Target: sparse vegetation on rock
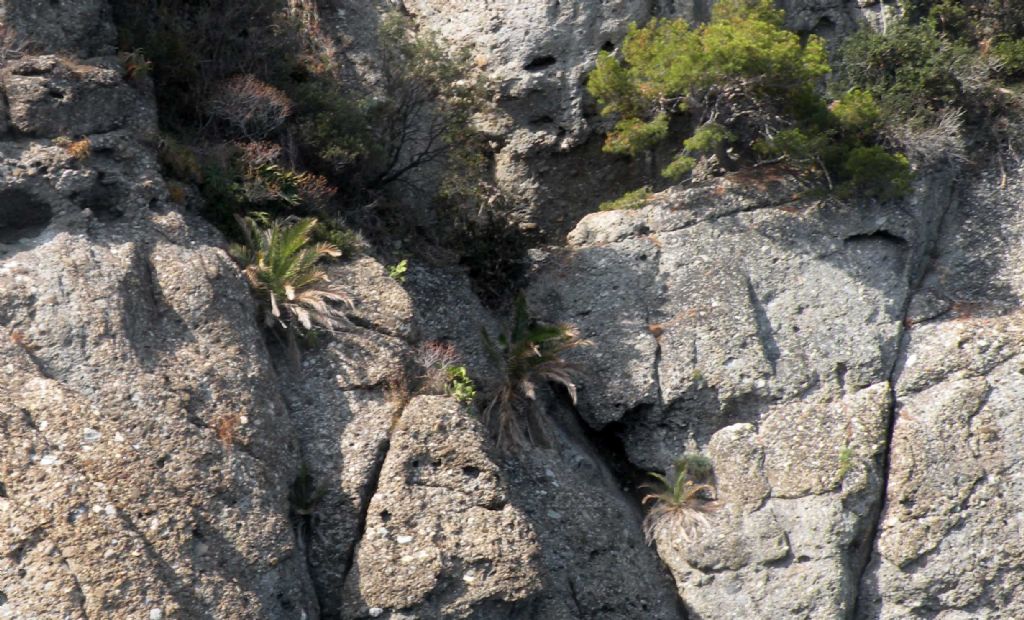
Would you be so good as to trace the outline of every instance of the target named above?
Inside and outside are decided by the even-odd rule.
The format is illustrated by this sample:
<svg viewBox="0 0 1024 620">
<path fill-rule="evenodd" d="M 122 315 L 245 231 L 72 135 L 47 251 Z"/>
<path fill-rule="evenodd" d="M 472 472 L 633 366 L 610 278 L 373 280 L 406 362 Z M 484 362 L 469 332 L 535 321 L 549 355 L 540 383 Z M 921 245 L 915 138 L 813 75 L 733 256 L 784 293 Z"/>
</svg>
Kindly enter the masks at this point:
<svg viewBox="0 0 1024 620">
<path fill-rule="evenodd" d="M 297 356 L 298 336 L 318 327 L 328 330 L 334 330 L 348 323 L 343 306 L 352 306 L 352 300 L 336 283 L 332 283 L 319 263 L 322 258 L 340 256 L 340 251 L 331 244 L 313 241 L 312 234 L 317 222 L 316 218 L 305 218 L 290 222 L 282 220 L 258 221 L 251 217 L 239 217 L 239 223 L 246 243 L 232 245 L 230 252 L 242 266 L 245 276 L 257 297 L 265 326 L 282 330 L 286 336 L 290 351 Z"/>
<path fill-rule="evenodd" d="M 657 482 L 652 485 L 654 492 L 643 497 L 643 503 L 654 503 L 644 519 L 644 530 L 648 545 L 657 540 L 677 540 L 683 543 L 691 542 L 709 523 L 709 515 L 718 508 L 712 462 L 701 454 L 691 452 L 681 456 L 665 474 L 649 473 Z"/>
<path fill-rule="evenodd" d="M 566 388 L 572 401 L 576 403 L 578 368 L 564 358 L 568 351 L 587 344 L 571 326 L 542 324 L 530 317 L 525 297 L 521 295 L 516 300 L 512 320 L 506 331 L 498 337 L 496 343 L 485 331 L 482 335 L 489 355 L 501 374 L 501 382 L 490 395 L 483 413 L 484 420 L 496 433 L 498 445 L 504 449 L 520 449 L 529 445 L 546 445 L 550 442 L 551 422 L 541 409 L 537 391 L 544 383 L 553 383 Z"/>
</svg>

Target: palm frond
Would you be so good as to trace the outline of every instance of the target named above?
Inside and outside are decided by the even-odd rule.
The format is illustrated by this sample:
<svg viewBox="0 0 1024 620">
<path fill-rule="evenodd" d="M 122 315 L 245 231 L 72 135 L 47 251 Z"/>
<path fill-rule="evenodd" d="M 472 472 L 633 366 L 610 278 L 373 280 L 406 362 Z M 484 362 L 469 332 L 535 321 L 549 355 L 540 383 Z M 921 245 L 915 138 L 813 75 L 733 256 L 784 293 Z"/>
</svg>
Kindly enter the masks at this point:
<svg viewBox="0 0 1024 620">
<path fill-rule="evenodd" d="M 297 341 L 292 332 L 302 330 L 309 331 L 318 326 L 330 330 L 349 324 L 344 311 L 334 304 L 353 306 L 351 298 L 329 280 L 327 273 L 318 265 L 321 258 L 340 256 L 340 251 L 332 243 L 312 243 L 312 235 L 318 221 L 314 218 L 288 220 L 247 217 L 237 217 L 245 242 L 231 245 L 229 252 L 243 267 L 243 272 L 257 296 L 268 326 L 278 325 L 287 332 L 290 350 L 297 352 Z"/>
<path fill-rule="evenodd" d="M 525 296 L 519 295 L 515 301 L 512 319 L 505 332 L 493 340 L 484 330 L 482 337 L 486 353 L 501 370 L 503 381 L 492 397 L 485 411 L 485 417 L 497 431 L 499 445 L 505 448 L 520 448 L 530 444 L 547 444 L 552 424 L 543 413 L 538 413 L 537 392 L 539 386 L 548 383 L 562 385 L 568 392 L 575 405 L 578 396 L 576 382 L 580 373 L 577 367 L 562 359 L 561 354 L 581 344 L 575 330 L 567 326 L 541 323 L 530 318 Z"/>
<path fill-rule="evenodd" d="M 683 455 L 665 475 L 653 471 L 648 474 L 658 482 L 646 486 L 654 490 L 642 499 L 641 504 L 654 503 L 644 519 L 643 527 L 648 545 L 657 540 L 669 540 L 678 539 L 688 543 L 710 524 L 709 516 L 718 508 L 715 485 L 705 481 L 714 479 L 709 459 L 702 455 Z"/>
</svg>

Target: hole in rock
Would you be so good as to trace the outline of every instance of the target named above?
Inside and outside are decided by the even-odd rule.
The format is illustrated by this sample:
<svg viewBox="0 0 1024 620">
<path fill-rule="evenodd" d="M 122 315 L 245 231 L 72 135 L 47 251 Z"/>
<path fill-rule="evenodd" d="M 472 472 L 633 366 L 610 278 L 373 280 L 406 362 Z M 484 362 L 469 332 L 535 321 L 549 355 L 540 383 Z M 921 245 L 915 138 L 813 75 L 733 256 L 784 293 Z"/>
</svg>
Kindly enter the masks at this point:
<svg viewBox="0 0 1024 620">
<path fill-rule="evenodd" d="M 851 243 L 875 241 L 882 241 L 900 245 L 907 245 L 906 239 L 888 231 L 882 229 L 869 233 L 858 234 L 847 237 L 844 240 L 845 243 Z"/>
<path fill-rule="evenodd" d="M 50 206 L 34 197 L 29 193 L 19 189 L 8 189 L 0 191 L 0 243 L 11 243 L 22 239 L 36 237 L 43 231 L 50 222 L 53 215 Z"/>
<path fill-rule="evenodd" d="M 554 64 L 558 61 L 554 56 L 548 55 L 543 55 L 532 60 L 524 66 L 524 69 L 528 71 L 534 71 L 541 70 Z"/>
<path fill-rule="evenodd" d="M 610 53 L 615 50 L 615 45 L 609 40 L 604 43 L 601 47 L 601 50 Z"/>
</svg>

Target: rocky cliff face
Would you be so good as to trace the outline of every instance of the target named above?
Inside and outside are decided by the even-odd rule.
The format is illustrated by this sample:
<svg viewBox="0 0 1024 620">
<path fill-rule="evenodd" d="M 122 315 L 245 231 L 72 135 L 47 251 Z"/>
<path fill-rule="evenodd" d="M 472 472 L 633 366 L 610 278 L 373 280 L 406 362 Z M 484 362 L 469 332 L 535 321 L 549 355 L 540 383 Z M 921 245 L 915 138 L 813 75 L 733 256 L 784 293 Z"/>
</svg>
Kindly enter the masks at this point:
<svg viewBox="0 0 1024 620">
<path fill-rule="evenodd" d="M 792 181 L 768 174 L 661 192 L 642 210 L 589 215 L 599 186 L 618 194 L 633 172 L 599 156 L 583 79 L 598 50 L 616 46 L 630 22 L 660 15 L 706 16 L 708 5 L 693 2 L 463 3 L 411 0 L 404 9 L 454 41 L 474 45 L 499 88 L 499 175 L 536 209 L 525 218 L 550 232 L 574 226 L 566 244 L 535 250 L 528 297 L 539 318 L 574 323 L 595 344 L 576 353 L 585 374 L 578 408 L 547 394 L 557 429 L 553 448 L 498 454 L 476 417 L 449 397 L 411 395 L 418 378 L 410 361 L 422 341 L 451 341 L 483 382 L 489 380 L 479 329 L 496 333 L 501 321 L 482 307 L 460 271 L 414 264 L 403 287 L 372 257 L 331 266 L 331 278 L 347 284 L 356 300 L 352 329 L 326 337 L 295 369 L 259 331 L 247 289 L 213 229 L 170 200 L 155 157 L 159 138 L 150 86 L 127 78 L 115 53 L 109 6 L 102 0 L 53 3 L 0 0 L 0 19 L 15 43 L 2 68 L 0 170 L 0 618 L 778 618 L 1015 618 L 1024 616 L 1021 533 L 1024 510 L 1024 347 L 1020 320 L 1022 171 L 936 169 L 920 173 L 914 197 L 899 209 L 802 199 Z M 640 508 L 621 473 L 665 468 L 692 439 L 714 461 L 721 507 L 693 541 L 661 535 L 652 549 L 643 543 Z M 863 19 L 882 20 L 882 5 L 792 0 L 785 7 L 795 29 L 838 37 Z M 357 56 L 382 6 L 337 1 L 318 8 L 335 33 L 354 32 L 345 53 Z"/>
</svg>

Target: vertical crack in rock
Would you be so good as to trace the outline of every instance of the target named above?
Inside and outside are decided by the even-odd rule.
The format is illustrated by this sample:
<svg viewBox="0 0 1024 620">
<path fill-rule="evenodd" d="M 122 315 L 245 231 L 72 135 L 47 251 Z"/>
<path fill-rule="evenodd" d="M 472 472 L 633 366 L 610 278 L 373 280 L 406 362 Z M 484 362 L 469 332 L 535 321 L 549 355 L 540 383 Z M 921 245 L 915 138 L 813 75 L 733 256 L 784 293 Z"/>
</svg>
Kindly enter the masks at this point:
<svg viewBox="0 0 1024 620">
<path fill-rule="evenodd" d="M 562 402 L 571 414 L 571 423 L 564 430 L 565 434 L 587 448 L 608 473 L 615 484 L 608 486 L 609 490 L 621 496 L 622 501 L 638 508 L 627 512 L 638 519 L 637 527 L 643 529 L 643 511 L 639 506 L 643 492 L 641 485 L 648 480 L 647 472 L 633 464 L 626 453 L 621 434 L 623 428 L 630 417 L 645 409 L 649 409 L 651 405 L 640 405 L 618 421 L 599 429 L 592 428 L 566 396 L 562 396 Z M 672 572 L 661 556 L 653 548 L 648 547 L 666 583 L 671 585 L 672 596 L 679 620 L 690 620 L 685 604 L 677 587 Z M 569 578 L 569 585 L 573 600 L 578 610 L 580 606 L 573 580 Z M 655 587 L 653 580 L 650 586 Z"/>
<path fill-rule="evenodd" d="M 755 321 L 757 335 L 765 358 L 770 364 L 772 371 L 772 376 L 776 374 L 777 363 L 780 357 L 780 350 L 774 335 L 773 329 L 762 300 L 758 296 L 752 281 L 749 276 L 745 276 L 747 291 Z"/>
<path fill-rule="evenodd" d="M 381 444 L 377 451 L 372 470 L 367 480 L 365 495 L 359 508 L 358 520 L 356 529 L 358 533 L 353 541 L 344 562 L 344 566 L 342 584 L 346 583 L 354 564 L 358 548 L 365 535 L 369 510 L 371 503 L 379 488 L 380 477 L 391 446 L 392 437 L 404 411 L 404 408 L 397 414 L 385 440 Z"/>
<path fill-rule="evenodd" d="M 881 488 L 866 540 L 867 544 L 859 556 L 853 558 L 852 574 L 857 577 L 852 587 L 855 596 L 849 617 L 851 620 L 862 617 L 862 585 L 875 553 L 887 502 L 892 449 L 898 406 L 897 382 L 903 361 L 906 357 L 909 343 L 909 331 L 908 324 L 912 302 L 925 278 L 937 259 L 937 246 L 947 227 L 947 221 L 957 206 L 956 188 L 952 187 L 945 205 L 937 219 L 938 226 L 924 228 L 920 254 L 908 269 L 907 282 L 907 291 L 899 316 L 898 333 L 895 340 L 896 346 L 887 377 L 890 392 L 884 454 L 880 468 Z"/>
</svg>

